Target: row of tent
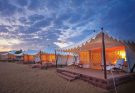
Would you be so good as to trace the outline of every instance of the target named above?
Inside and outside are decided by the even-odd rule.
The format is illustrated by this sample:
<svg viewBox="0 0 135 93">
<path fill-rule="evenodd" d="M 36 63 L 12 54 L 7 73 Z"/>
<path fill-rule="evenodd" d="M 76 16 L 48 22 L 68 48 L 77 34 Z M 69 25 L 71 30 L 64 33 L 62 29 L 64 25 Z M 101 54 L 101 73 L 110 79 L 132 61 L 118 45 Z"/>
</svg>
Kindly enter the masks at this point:
<svg viewBox="0 0 135 93">
<path fill-rule="evenodd" d="M 102 49 L 103 45 L 102 41 L 104 36 L 105 48 L 105 54 L 106 64 L 116 64 L 117 60 L 122 59 L 124 59 L 126 64 L 128 65 L 126 69 L 130 72 L 132 72 L 132 70 L 135 66 L 135 42 L 120 40 L 112 36 L 105 32 L 99 32 L 97 33 L 81 42 L 65 48 L 56 49 L 52 47 L 49 47 L 42 51 L 38 50 L 31 50 L 23 51 L 23 52 L 19 54 L 15 54 L 15 51 L 11 51 L 1 55 L 8 55 L 8 58 L 10 58 L 9 54 L 10 55 L 14 55 L 13 54 L 17 57 L 23 60 L 24 63 L 40 61 L 43 62 L 56 62 L 59 64 L 65 64 L 69 65 L 75 63 L 79 63 L 83 65 L 83 68 L 100 69 L 102 64 L 104 65 L 103 58 L 103 53 Z M 135 71 L 135 69 L 134 69 L 134 73 Z M 5 57 L 0 57 L 3 58 Z"/>
<path fill-rule="evenodd" d="M 77 58 L 75 57 L 78 57 L 77 54 L 75 54 L 68 52 L 59 52 L 61 51 L 57 52 L 56 53 L 55 48 L 51 47 L 49 47 L 44 50 L 43 51 L 39 50 L 32 50 L 22 51 L 19 53 L 18 54 L 16 50 L 13 50 L 5 53 L 1 53 L 0 56 L 0 60 L 7 61 L 5 60 L 11 61 L 15 61 L 22 62 L 27 64 L 28 63 L 33 63 L 40 62 L 45 63 L 43 62 L 47 63 L 46 62 L 56 63 L 57 60 L 57 64 L 67 65 L 74 64 L 72 63 L 78 60 L 76 60 Z"/>
</svg>

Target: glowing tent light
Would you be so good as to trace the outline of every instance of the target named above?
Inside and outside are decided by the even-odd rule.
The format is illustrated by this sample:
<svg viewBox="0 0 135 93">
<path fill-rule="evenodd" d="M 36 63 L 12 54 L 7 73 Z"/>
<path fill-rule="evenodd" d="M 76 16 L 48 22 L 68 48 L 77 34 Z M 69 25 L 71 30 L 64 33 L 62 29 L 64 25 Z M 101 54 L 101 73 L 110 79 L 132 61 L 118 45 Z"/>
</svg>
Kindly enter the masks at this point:
<svg viewBox="0 0 135 93">
<path fill-rule="evenodd" d="M 124 51 L 120 51 L 120 54 L 121 58 L 125 59 L 126 62 L 126 52 Z"/>
</svg>

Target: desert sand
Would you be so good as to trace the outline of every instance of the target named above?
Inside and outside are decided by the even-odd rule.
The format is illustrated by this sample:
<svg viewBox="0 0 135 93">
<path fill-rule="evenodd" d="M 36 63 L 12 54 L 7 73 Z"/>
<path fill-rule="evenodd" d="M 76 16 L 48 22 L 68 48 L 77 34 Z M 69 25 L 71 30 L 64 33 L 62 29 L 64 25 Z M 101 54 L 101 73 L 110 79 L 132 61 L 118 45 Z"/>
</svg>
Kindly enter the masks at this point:
<svg viewBox="0 0 135 93">
<path fill-rule="evenodd" d="M 0 93 L 114 93 L 109 91 L 108 91 L 95 87 L 88 83 L 81 80 L 76 80 L 72 82 L 70 82 L 58 76 L 56 72 L 55 68 L 50 68 L 47 70 L 43 70 L 36 68 L 31 68 L 31 66 L 30 65 L 18 64 L 16 63 L 0 62 Z M 135 93 L 135 81 L 125 84 L 122 85 L 117 88 L 118 93 L 129 93 L 131 90 L 131 93 Z"/>
</svg>

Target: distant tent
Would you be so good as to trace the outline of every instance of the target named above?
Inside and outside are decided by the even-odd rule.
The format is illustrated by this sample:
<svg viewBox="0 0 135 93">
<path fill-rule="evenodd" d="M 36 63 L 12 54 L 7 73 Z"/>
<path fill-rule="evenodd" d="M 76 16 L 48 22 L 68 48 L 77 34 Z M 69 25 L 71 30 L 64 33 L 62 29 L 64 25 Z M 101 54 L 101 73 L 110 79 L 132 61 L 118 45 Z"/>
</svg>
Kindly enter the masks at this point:
<svg viewBox="0 0 135 93">
<path fill-rule="evenodd" d="M 11 50 L 13 51 L 9 51 L 8 54 L 8 59 L 13 61 L 13 60 L 17 59 L 16 58 L 15 54 L 16 50 Z"/>
<path fill-rule="evenodd" d="M 23 52 L 23 57 L 24 63 L 34 63 L 36 58 L 37 57 L 41 56 L 39 55 L 40 51 L 38 50 L 28 50 Z"/>
<path fill-rule="evenodd" d="M 1 58 L 1 60 L 5 60 L 12 61 L 22 60 L 23 56 L 23 53 L 21 52 L 17 54 L 16 53 L 17 50 L 13 50 L 8 52 L 2 53 L 0 54 Z"/>
<path fill-rule="evenodd" d="M 15 53 L 19 51 L 17 50 L 11 50 L 13 51 L 9 51 L 8 54 L 8 59 L 12 61 L 19 61 L 23 60 L 23 53 L 21 52 L 17 53 Z"/>
<path fill-rule="evenodd" d="M 66 48 L 57 49 L 57 51 L 61 51 L 68 52 L 77 53 L 79 56 L 79 62 L 84 65 L 83 66 L 84 68 L 101 69 L 101 66 L 99 65 L 103 64 L 102 61 L 102 32 L 97 32 L 99 33 L 96 33 L 89 37 L 84 40 L 83 41 L 73 45 L 74 46 L 64 47 Z M 121 40 L 118 39 L 109 35 L 107 34 L 109 33 L 104 32 L 105 43 L 106 59 L 106 63 L 109 64 L 115 64 L 118 59 L 124 59 L 125 61 L 128 65 L 128 71 L 132 71 L 130 70 L 132 69 L 134 64 L 135 64 L 135 43 L 133 42 L 128 42 Z"/>
<path fill-rule="evenodd" d="M 0 60 L 3 61 L 7 61 L 8 59 L 8 52 L 1 52 L 0 55 Z"/>
<path fill-rule="evenodd" d="M 53 63 L 51 62 L 55 63 L 56 59 L 55 61 L 55 48 L 53 47 L 46 47 L 48 48 L 44 48 L 46 49 L 42 51 L 41 54 L 41 60 L 43 63 L 46 62 L 44 63 L 48 62 L 46 63 L 50 62 Z"/>
</svg>

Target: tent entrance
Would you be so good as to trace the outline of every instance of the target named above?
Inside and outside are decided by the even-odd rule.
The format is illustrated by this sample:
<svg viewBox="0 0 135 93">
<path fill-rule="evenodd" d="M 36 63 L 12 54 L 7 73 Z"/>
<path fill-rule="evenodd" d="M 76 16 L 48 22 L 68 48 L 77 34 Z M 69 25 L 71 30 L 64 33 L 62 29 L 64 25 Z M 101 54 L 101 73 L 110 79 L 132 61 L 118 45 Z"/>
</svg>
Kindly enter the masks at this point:
<svg viewBox="0 0 135 93">
<path fill-rule="evenodd" d="M 102 52 L 101 48 L 97 48 L 99 49 L 94 49 L 86 51 L 82 51 L 79 53 L 80 59 L 80 63 L 83 64 L 84 69 L 85 68 L 100 69 L 101 69 L 102 59 Z M 119 47 L 106 48 L 106 64 L 115 64 L 117 60 L 122 58 L 125 59 L 126 62 L 126 56 L 125 47 L 123 46 L 117 46 Z"/>
<path fill-rule="evenodd" d="M 106 60 L 107 64 L 111 64 L 109 63 L 113 64 L 116 64 L 116 61 L 119 59 L 124 59 L 126 62 L 127 58 L 126 60 L 126 54 L 125 47 L 123 46 L 118 46 L 120 47 L 106 48 L 106 58 L 107 62 Z"/>
</svg>

